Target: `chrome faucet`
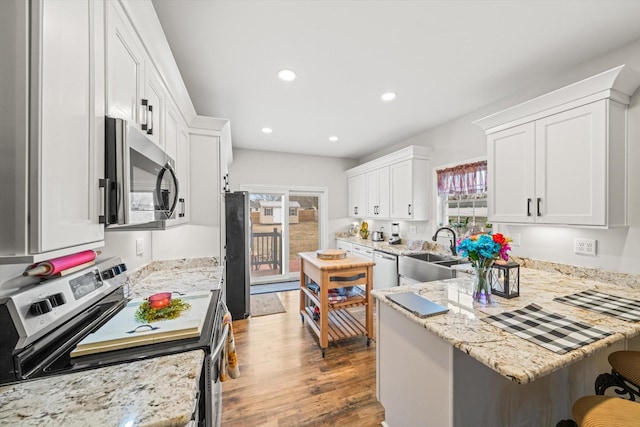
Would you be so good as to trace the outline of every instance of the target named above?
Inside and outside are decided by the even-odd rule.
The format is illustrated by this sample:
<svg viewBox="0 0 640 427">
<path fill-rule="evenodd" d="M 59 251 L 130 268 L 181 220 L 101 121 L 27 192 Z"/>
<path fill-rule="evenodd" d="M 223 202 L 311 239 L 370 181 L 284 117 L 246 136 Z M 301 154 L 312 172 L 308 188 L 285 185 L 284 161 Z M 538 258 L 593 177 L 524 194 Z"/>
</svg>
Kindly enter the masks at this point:
<svg viewBox="0 0 640 427">
<path fill-rule="evenodd" d="M 437 241 L 437 237 L 440 231 L 445 230 L 447 230 L 452 234 L 453 238 L 450 242 L 450 249 L 453 255 L 457 255 L 456 246 L 456 234 L 454 230 L 452 228 L 448 227 L 440 227 L 439 230 L 438 228 L 432 238 L 433 241 Z"/>
</svg>

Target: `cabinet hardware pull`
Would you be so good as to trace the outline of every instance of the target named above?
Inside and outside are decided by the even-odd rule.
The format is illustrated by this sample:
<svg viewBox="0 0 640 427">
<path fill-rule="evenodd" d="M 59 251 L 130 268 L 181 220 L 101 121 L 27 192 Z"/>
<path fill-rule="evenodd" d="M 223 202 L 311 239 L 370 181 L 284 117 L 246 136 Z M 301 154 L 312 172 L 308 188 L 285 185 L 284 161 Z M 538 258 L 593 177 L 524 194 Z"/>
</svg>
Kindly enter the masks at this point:
<svg viewBox="0 0 640 427">
<path fill-rule="evenodd" d="M 541 207 L 541 198 L 537 198 L 537 216 L 541 216 L 540 205 Z"/>
<path fill-rule="evenodd" d="M 179 217 L 185 217 L 186 211 L 186 207 L 185 200 L 184 198 L 180 198 L 179 200 L 181 207 L 181 212 L 179 213 Z"/>
<path fill-rule="evenodd" d="M 109 177 L 103 179 L 99 179 L 99 187 L 102 191 L 102 196 L 103 214 L 99 216 L 99 224 L 109 224 L 109 190 L 108 192 L 110 181 Z"/>
<path fill-rule="evenodd" d="M 531 204 L 532 200 L 533 199 L 529 198 L 527 200 L 527 216 L 531 216 Z"/>
<path fill-rule="evenodd" d="M 154 106 L 150 105 L 147 107 L 150 114 L 149 126 L 148 124 L 147 134 L 152 135 L 153 133 L 153 107 Z"/>
<path fill-rule="evenodd" d="M 329 278 L 329 281 L 334 282 L 350 282 L 358 280 L 366 277 L 366 273 L 360 273 L 353 276 L 347 277 L 338 276 L 334 276 Z"/>
<path fill-rule="evenodd" d="M 408 215 L 411 215 L 411 204 L 408 204 Z"/>
<path fill-rule="evenodd" d="M 146 99 L 141 99 L 141 104 L 144 108 L 144 121 L 141 125 L 141 129 L 143 130 L 147 130 L 148 128 L 148 117 L 149 113 L 148 104 L 148 100 Z"/>
</svg>

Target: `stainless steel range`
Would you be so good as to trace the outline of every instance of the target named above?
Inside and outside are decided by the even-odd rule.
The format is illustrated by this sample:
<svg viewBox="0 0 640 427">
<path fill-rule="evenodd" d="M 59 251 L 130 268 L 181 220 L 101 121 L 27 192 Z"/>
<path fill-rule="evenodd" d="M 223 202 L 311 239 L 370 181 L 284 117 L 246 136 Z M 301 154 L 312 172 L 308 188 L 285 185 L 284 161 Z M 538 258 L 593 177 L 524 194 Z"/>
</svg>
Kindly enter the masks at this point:
<svg viewBox="0 0 640 427">
<path fill-rule="evenodd" d="M 62 374 L 199 349 L 206 353 L 200 381 L 200 394 L 198 408 L 195 414 L 198 426 L 219 426 L 221 397 L 221 388 L 218 378 L 219 360 L 229 327 L 221 329 L 222 317 L 226 311 L 218 290 L 179 295 L 192 306 L 178 319 L 160 322 L 164 325 L 138 328 L 132 314 L 142 300 L 128 300 L 129 282 L 125 265 L 117 256 L 67 276 L 49 280 L 4 294 L 0 298 L 0 385 L 49 376 Z"/>
</svg>

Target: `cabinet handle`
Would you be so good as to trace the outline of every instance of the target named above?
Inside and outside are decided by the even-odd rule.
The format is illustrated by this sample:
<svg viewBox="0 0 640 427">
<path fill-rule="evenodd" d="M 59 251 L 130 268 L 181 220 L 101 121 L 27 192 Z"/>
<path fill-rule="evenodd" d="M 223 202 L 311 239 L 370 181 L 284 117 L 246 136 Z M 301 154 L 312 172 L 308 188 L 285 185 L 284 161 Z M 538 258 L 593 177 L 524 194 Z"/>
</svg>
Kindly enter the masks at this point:
<svg viewBox="0 0 640 427">
<path fill-rule="evenodd" d="M 186 208 L 185 199 L 180 197 L 179 202 L 181 206 L 181 212 L 179 213 L 179 217 L 185 217 L 186 212 Z"/>
<path fill-rule="evenodd" d="M 533 199 L 529 198 L 527 200 L 527 216 L 531 216 L 531 204 L 532 200 Z"/>
<path fill-rule="evenodd" d="M 537 198 L 537 216 L 541 217 L 541 209 L 540 211 L 541 205 L 541 198 Z"/>
<path fill-rule="evenodd" d="M 154 106 L 150 105 L 147 107 L 150 114 L 149 126 L 148 124 L 147 134 L 152 135 L 153 133 L 153 111 L 153 107 Z"/>
<path fill-rule="evenodd" d="M 102 191 L 102 196 L 103 214 L 99 216 L 99 224 L 109 224 L 109 190 L 108 192 L 110 181 L 109 177 L 103 179 L 99 179 L 99 187 Z"/>
<path fill-rule="evenodd" d="M 142 99 L 141 102 L 142 107 L 143 105 L 144 111 L 144 121 L 141 125 L 141 129 L 146 131 L 148 128 L 148 118 L 149 114 L 148 101 L 147 99 Z"/>
<path fill-rule="evenodd" d="M 357 215 L 358 213 L 358 207 L 354 207 L 354 215 Z"/>
<path fill-rule="evenodd" d="M 408 204 L 408 215 L 411 215 L 411 204 Z"/>
</svg>

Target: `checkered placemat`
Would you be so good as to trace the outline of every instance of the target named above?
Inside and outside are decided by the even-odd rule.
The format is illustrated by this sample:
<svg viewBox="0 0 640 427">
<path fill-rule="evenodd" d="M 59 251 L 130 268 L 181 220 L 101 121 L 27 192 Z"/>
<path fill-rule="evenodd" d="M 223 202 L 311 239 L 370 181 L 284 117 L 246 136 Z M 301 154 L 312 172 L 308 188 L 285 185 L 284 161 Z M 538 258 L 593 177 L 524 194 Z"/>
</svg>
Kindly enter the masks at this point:
<svg viewBox="0 0 640 427">
<path fill-rule="evenodd" d="M 530 304 L 524 308 L 483 318 L 484 321 L 504 330 L 559 354 L 563 354 L 613 334 L 607 331 L 596 328 L 588 324 L 553 313 L 544 311 L 541 307 L 535 304 Z"/>
<path fill-rule="evenodd" d="M 589 290 L 566 296 L 556 298 L 553 300 L 588 310 L 608 315 L 632 322 L 640 321 L 640 301 L 620 297 L 603 293 L 593 290 Z"/>
</svg>

